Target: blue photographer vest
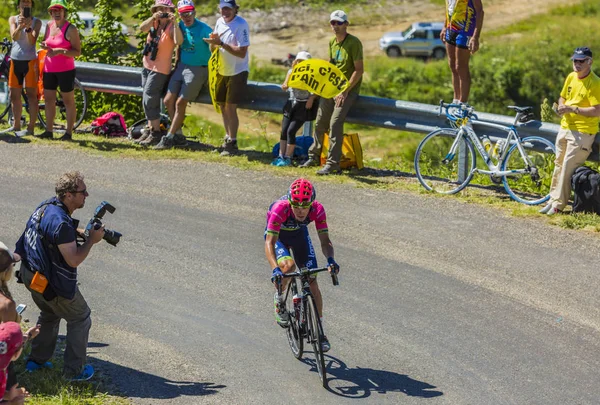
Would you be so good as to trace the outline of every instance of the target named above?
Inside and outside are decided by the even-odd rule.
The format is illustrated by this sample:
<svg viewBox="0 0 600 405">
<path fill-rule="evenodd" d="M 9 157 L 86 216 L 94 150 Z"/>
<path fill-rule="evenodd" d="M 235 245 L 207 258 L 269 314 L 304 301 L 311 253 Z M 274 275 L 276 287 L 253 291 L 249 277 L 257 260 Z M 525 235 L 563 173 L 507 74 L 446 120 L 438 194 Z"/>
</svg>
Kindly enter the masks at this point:
<svg viewBox="0 0 600 405">
<path fill-rule="evenodd" d="M 76 230 L 78 221 L 71 218 L 65 206 L 57 198 L 53 197 L 39 205 L 29 219 L 24 232 L 17 242 L 16 251 L 20 254 L 25 265 L 34 272 L 39 271 L 48 279 L 49 285 L 57 295 L 67 299 L 73 299 L 77 289 L 77 269 L 68 265 L 62 256 L 57 246 L 61 244 L 76 241 Z M 69 231 L 66 239 L 64 235 L 59 241 L 59 229 L 68 231 L 72 228 L 72 239 Z"/>
</svg>

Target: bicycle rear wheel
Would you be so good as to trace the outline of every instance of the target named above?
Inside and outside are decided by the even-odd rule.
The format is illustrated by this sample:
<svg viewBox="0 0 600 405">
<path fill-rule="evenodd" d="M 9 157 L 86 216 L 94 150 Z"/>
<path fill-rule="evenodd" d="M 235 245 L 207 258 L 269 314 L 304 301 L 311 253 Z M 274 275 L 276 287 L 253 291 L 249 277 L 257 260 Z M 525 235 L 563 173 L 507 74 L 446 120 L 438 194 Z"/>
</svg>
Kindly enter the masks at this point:
<svg viewBox="0 0 600 405">
<path fill-rule="evenodd" d="M 298 291 L 296 280 L 292 279 L 288 286 L 286 304 L 290 318 L 290 325 L 286 330 L 289 345 L 293 354 L 296 359 L 301 359 L 303 354 L 303 338 L 300 323 L 301 322 L 300 313 L 296 313 L 293 301 L 293 297 Z"/>
<path fill-rule="evenodd" d="M 471 181 L 476 162 L 476 158 L 472 143 L 463 135 L 459 140 L 455 151 L 451 154 L 451 148 L 458 135 L 458 130 L 446 128 L 434 131 L 427 135 L 420 143 L 415 153 L 414 164 L 417 177 L 422 186 L 427 190 L 445 194 L 453 194 L 459 192 Z"/>
<path fill-rule="evenodd" d="M 323 337 L 324 335 L 318 312 L 314 298 L 311 294 L 305 297 L 307 302 L 308 338 L 313 347 L 317 370 L 323 386 L 326 389 L 328 385 L 324 359 L 324 354 L 322 348 Z"/>
<path fill-rule="evenodd" d="M 87 110 L 87 96 L 85 91 L 78 79 L 75 79 L 74 95 L 76 107 L 76 117 L 73 129 L 76 129 L 81 124 L 85 117 Z M 56 99 L 56 109 L 53 130 L 65 130 L 67 127 L 66 107 L 62 98 L 60 91 L 57 90 Z M 41 125 L 45 127 L 46 125 L 46 107 L 45 100 L 40 100 L 38 117 Z"/>
<path fill-rule="evenodd" d="M 519 174 L 512 176 L 504 176 L 502 180 L 505 188 L 510 197 L 519 202 L 529 205 L 535 205 L 540 204 L 548 200 L 554 167 L 555 153 L 555 148 L 554 144 L 543 138 L 534 136 L 525 138 L 520 142 L 533 166 L 530 172 Z M 516 143 L 511 146 L 502 162 L 501 170 L 521 170 L 526 169 L 527 163 L 522 159 Z"/>
</svg>

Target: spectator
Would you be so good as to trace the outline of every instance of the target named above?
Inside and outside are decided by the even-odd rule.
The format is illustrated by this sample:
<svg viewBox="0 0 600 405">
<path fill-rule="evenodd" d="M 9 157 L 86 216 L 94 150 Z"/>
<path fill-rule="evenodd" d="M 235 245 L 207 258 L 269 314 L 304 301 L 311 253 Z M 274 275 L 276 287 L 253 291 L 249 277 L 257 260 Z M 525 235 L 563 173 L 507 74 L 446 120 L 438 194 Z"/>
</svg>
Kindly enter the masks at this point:
<svg viewBox="0 0 600 405">
<path fill-rule="evenodd" d="M 44 61 L 43 83 L 44 89 L 46 124 L 46 131 L 38 137 L 53 139 L 53 130 L 56 111 L 56 91 L 60 86 L 61 96 L 66 108 L 67 126 L 65 133 L 59 140 L 68 141 L 72 139 L 72 133 L 76 117 L 76 107 L 74 95 L 74 88 L 76 72 L 74 58 L 79 56 L 81 52 L 80 36 L 77 28 L 66 20 L 66 15 L 68 8 L 65 0 L 52 0 L 48 9 L 52 19 L 47 25 L 42 43 L 41 48 L 47 51 Z"/>
<path fill-rule="evenodd" d="M 20 256 L 9 249 L 4 243 L 0 242 L 0 323 L 13 322 L 20 323 L 21 317 L 16 311 L 16 306 L 8 287 L 8 283 L 12 276 L 14 268 L 14 264 L 21 260 Z M 13 363 L 11 363 L 7 368 L 6 391 L 4 395 L 4 400 L 9 402 L 24 396 L 28 392 L 23 388 L 18 388 L 18 385 Z M 39 326 L 30 329 L 27 333 L 28 338 L 34 338 L 39 332 Z M 17 400 L 15 403 L 21 403 Z"/>
<path fill-rule="evenodd" d="M 33 341 L 31 353 L 26 364 L 26 369 L 31 372 L 52 365 L 48 361 L 54 353 L 58 335 L 60 320 L 64 319 L 67 323 L 66 347 L 64 355 L 64 375 L 75 381 L 87 380 L 94 374 L 93 366 L 85 364 L 89 331 L 91 326 L 90 309 L 78 288 L 77 275 L 77 268 L 87 257 L 93 245 L 103 238 L 104 228 L 91 229 L 88 237 L 83 244 L 78 244 L 76 238 L 84 231 L 76 229 L 77 223 L 71 216 L 75 210 L 83 207 L 88 193 L 83 176 L 78 172 L 70 172 L 61 176 L 56 185 L 56 196 L 41 203 L 29 219 L 25 230 L 17 243 L 17 252 L 22 259 L 20 276 L 40 311 L 38 322 L 41 326 L 38 338 Z"/>
<path fill-rule="evenodd" d="M 446 13 L 445 26 L 441 32 L 440 38 L 446 45 L 449 66 L 452 72 L 452 81 L 454 93 L 453 103 L 467 103 L 470 90 L 471 79 L 469 65 L 470 55 L 475 53 L 479 48 L 479 39 L 483 23 L 484 14 L 482 0 L 446 0 Z"/>
<path fill-rule="evenodd" d="M 173 54 L 176 44 L 181 43 L 181 38 L 176 38 L 177 34 L 181 35 L 181 30 L 175 30 L 175 9 L 171 0 L 155 0 L 155 4 L 151 8 L 152 16 L 140 24 L 140 32 L 148 32 L 143 60 L 142 80 L 143 94 L 143 105 L 145 114 L 148 121 L 148 127 L 142 131 L 142 136 L 135 141 L 144 146 L 156 145 L 160 142 L 161 136 L 160 123 L 161 109 L 160 102 L 164 95 L 164 91 L 167 85 L 171 71 Z"/>
<path fill-rule="evenodd" d="M 249 68 L 248 48 L 250 44 L 249 37 L 249 27 L 246 21 L 238 15 L 239 7 L 234 0 L 221 0 L 219 4 L 221 16 L 216 23 L 214 31 L 205 41 L 211 45 L 211 51 L 218 46 L 221 57 L 221 61 L 217 75 L 216 96 L 216 101 L 220 106 L 226 134 L 221 155 L 225 156 L 238 152 L 237 137 L 239 125 L 239 119 L 237 113 L 237 106 L 243 99 L 246 90 Z"/>
<path fill-rule="evenodd" d="M 576 48 L 572 57 L 573 71 L 567 76 L 559 98 L 557 110 L 562 117 L 561 126 L 556 139 L 556 154 L 555 165 L 550 190 L 550 202 L 539 212 L 551 215 L 561 212 L 568 203 L 571 192 L 571 178 L 577 168 L 584 163 L 592 150 L 595 136 L 599 129 L 600 115 L 600 79 L 592 70 L 592 51 L 586 47 Z"/>
<path fill-rule="evenodd" d="M 10 33 L 13 43 L 10 56 L 11 60 L 8 84 L 10 89 L 10 96 L 14 121 L 13 129 L 16 136 L 34 135 L 34 131 L 38 112 L 38 61 L 36 51 L 36 43 L 41 27 L 41 20 L 32 16 L 33 0 L 19 0 L 18 5 L 19 15 L 9 17 L 9 25 Z M 22 102 L 21 92 L 24 84 L 29 102 L 29 113 L 30 119 L 27 130 L 21 130 Z"/>
<path fill-rule="evenodd" d="M 13 361 L 17 360 L 21 354 L 24 343 L 24 336 L 18 323 L 10 321 L 0 324 L 0 398 L 3 398 L 2 403 L 11 404 L 23 404 L 25 397 L 28 393 L 23 389 L 15 389 L 9 388 L 7 393 L 9 374 L 8 370 Z"/>
<path fill-rule="evenodd" d="M 317 105 L 315 101 L 317 96 L 307 91 L 288 87 L 288 82 L 294 67 L 300 62 L 311 58 L 311 54 L 305 51 L 301 51 L 297 55 L 282 85 L 282 89 L 289 92 L 289 98 L 284 107 L 280 140 L 280 148 L 279 157 L 272 162 L 272 165 L 279 166 L 290 166 L 296 144 L 296 134 L 306 121 L 310 121 L 314 118 L 313 111 Z"/>
<path fill-rule="evenodd" d="M 326 165 L 316 173 L 323 176 L 340 172 L 340 161 L 342 153 L 344 122 L 348 112 L 358 97 L 364 71 L 363 62 L 363 49 L 361 41 L 355 36 L 348 33 L 347 30 L 349 23 L 347 15 L 343 10 L 337 10 L 330 14 L 330 25 L 335 35 L 329 42 L 329 56 L 330 62 L 338 67 L 349 81 L 347 89 L 333 99 L 324 99 L 320 100 L 319 110 L 316 118 L 314 143 L 309 150 L 309 159 L 302 165 L 303 167 L 318 166 L 323 145 L 323 138 L 326 132 L 329 132 L 329 148 Z"/>
<path fill-rule="evenodd" d="M 211 56 L 209 45 L 202 40 L 209 37 L 212 31 L 208 25 L 196 18 L 195 6 L 191 0 L 179 0 L 177 7 L 181 20 L 175 30 L 179 31 L 183 41 L 180 46 L 180 59 L 170 80 L 167 94 L 164 101 L 172 122 L 168 132 L 154 149 L 165 149 L 175 146 L 185 146 L 187 141 L 181 130 L 185 115 L 186 105 L 197 98 L 200 92 L 208 83 L 208 62 Z"/>
</svg>

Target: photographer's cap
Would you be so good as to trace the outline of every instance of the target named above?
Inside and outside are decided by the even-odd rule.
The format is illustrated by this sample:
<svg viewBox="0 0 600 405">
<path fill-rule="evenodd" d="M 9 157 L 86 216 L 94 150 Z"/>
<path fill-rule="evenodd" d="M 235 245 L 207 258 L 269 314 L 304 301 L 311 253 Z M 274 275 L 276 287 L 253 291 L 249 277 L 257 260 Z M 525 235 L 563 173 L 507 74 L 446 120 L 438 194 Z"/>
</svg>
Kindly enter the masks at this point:
<svg viewBox="0 0 600 405">
<path fill-rule="evenodd" d="M 221 0 L 219 4 L 219 8 L 229 8 L 234 9 L 238 8 L 238 5 L 237 5 L 235 0 Z"/>
<path fill-rule="evenodd" d="M 296 55 L 295 60 L 307 60 L 312 58 L 311 54 L 309 52 L 305 51 L 301 51 Z"/>
<path fill-rule="evenodd" d="M 177 11 L 180 13 L 195 11 L 195 7 L 193 2 L 191 1 L 193 0 L 180 0 L 177 4 Z"/>
<path fill-rule="evenodd" d="M 62 8 L 66 10 L 68 10 L 68 8 L 67 4 L 65 0 L 52 0 L 49 6 L 48 5 L 48 10 L 52 9 L 53 8 Z"/>
<path fill-rule="evenodd" d="M 348 22 L 348 18 L 346 13 L 342 10 L 337 10 L 333 12 L 332 12 L 330 16 L 330 21 L 338 21 L 343 23 Z"/>
<path fill-rule="evenodd" d="M 577 48 L 576 48 L 571 58 L 573 60 L 579 60 L 588 58 L 592 58 L 592 51 L 587 47 L 579 47 Z"/>
<path fill-rule="evenodd" d="M 5 271 L 11 264 L 19 262 L 21 259 L 20 255 L 19 255 L 10 249 L 2 242 L 0 242 L 0 271 Z"/>
</svg>

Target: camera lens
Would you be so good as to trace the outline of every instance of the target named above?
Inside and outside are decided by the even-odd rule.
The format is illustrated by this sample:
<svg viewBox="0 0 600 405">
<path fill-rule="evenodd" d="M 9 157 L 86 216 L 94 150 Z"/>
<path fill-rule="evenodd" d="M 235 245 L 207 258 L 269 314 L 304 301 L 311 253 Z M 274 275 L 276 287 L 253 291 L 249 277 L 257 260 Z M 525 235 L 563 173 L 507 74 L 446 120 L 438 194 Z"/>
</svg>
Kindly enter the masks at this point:
<svg viewBox="0 0 600 405">
<path fill-rule="evenodd" d="M 105 228 L 105 232 L 103 238 L 106 242 L 114 246 L 116 246 L 119 242 L 122 235 L 121 233 L 114 231 L 106 229 Z"/>
</svg>

